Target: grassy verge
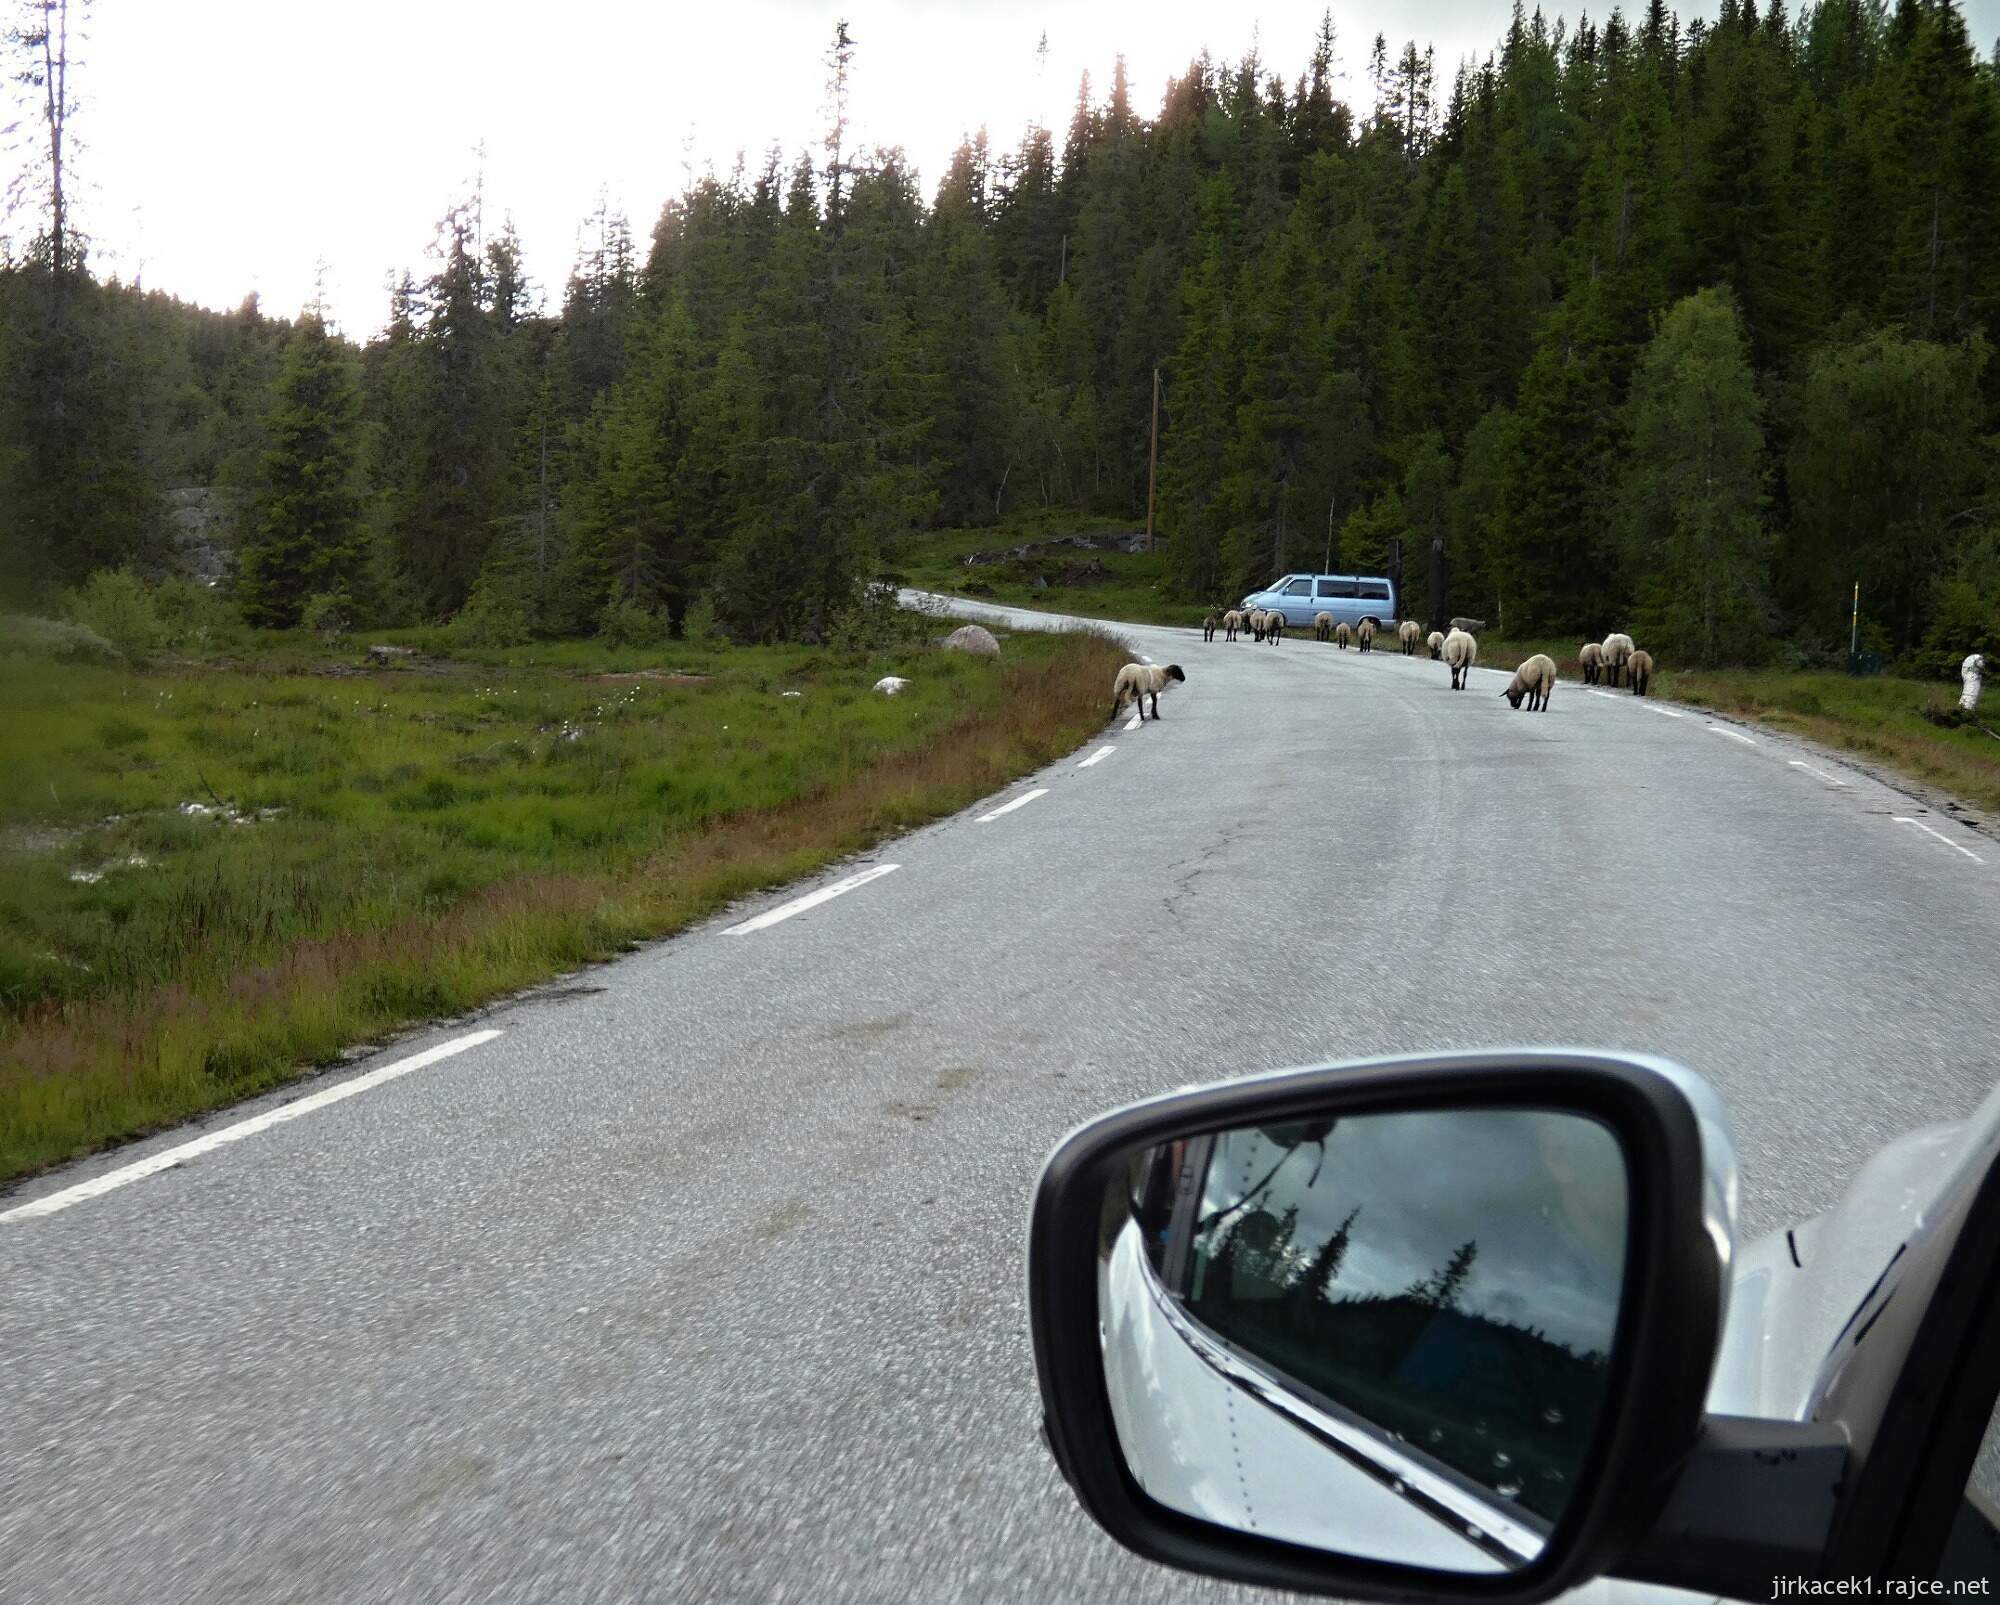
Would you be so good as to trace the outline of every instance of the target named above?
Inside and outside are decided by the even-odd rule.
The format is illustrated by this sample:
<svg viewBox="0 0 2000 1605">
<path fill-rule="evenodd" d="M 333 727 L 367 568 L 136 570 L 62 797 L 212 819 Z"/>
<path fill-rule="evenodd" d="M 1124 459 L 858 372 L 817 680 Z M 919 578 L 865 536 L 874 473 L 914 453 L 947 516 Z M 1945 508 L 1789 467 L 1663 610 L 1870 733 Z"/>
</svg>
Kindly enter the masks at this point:
<svg viewBox="0 0 2000 1605">
<path fill-rule="evenodd" d="M 377 672 L 295 641 L 269 643 L 272 661 L 132 670 L 13 663 L 0 678 L 0 998 L 0 1179 L 12 1178 L 259 1091 L 395 1027 L 461 1010 L 685 925 L 733 900 L 953 810 L 1076 746 L 1101 725 L 1104 687 L 1124 652 L 1096 635 L 1015 635 L 998 662 L 923 650 L 847 656 L 782 649 L 700 654 L 551 646 L 486 665 L 429 661 Z M 885 672 L 914 682 L 894 700 L 868 689 Z"/>
<path fill-rule="evenodd" d="M 1068 536 L 1131 532 L 1130 522 L 1070 517 L 1054 522 L 1020 521 L 992 527 L 935 531 L 911 536 L 891 560 L 894 570 L 913 586 L 976 600 L 1126 622 L 1192 626 L 1199 624 L 1204 609 L 1164 597 L 1165 560 L 1163 551 L 1128 553 L 1106 550 L 1068 549 L 1012 561 L 967 567 L 962 560 L 968 555 Z M 1084 573 L 1093 564 L 1102 564 L 1102 575 Z"/>
</svg>

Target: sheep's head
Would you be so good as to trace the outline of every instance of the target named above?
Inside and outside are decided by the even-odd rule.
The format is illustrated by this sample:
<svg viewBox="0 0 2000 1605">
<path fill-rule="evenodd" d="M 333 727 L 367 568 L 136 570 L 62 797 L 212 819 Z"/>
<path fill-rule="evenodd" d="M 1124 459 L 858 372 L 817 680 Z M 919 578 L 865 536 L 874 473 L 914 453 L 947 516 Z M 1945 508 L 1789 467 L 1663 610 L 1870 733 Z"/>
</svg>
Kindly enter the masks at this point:
<svg viewBox="0 0 2000 1605">
<path fill-rule="evenodd" d="M 1179 665 L 1168 665 L 1166 671 L 1167 677 L 1173 680 L 1185 681 L 1186 677 L 1183 671 Z"/>
<path fill-rule="evenodd" d="M 1511 687 L 1499 693 L 1508 700 L 1513 708 L 1518 709 L 1525 691 L 1519 688 Z"/>
</svg>

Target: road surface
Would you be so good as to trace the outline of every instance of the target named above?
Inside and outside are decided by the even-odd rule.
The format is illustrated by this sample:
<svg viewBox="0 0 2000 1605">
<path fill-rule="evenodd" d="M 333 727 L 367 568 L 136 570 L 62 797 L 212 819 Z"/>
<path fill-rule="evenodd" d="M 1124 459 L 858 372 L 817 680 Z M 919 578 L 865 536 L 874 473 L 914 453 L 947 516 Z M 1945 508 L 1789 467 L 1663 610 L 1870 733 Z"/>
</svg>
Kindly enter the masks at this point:
<svg viewBox="0 0 2000 1605">
<path fill-rule="evenodd" d="M 1040 1446 L 1020 1276 L 1024 1206 L 1042 1157 L 1070 1126 L 1118 1102 L 1202 1079 L 1330 1057 L 1529 1041 L 1658 1050 L 1710 1076 L 1734 1107 L 1749 1234 L 1826 1206 L 1855 1162 L 1904 1128 L 1966 1113 L 1996 1077 L 1994 993 L 1959 978 L 2000 940 L 2000 847 L 1814 750 L 1666 704 L 1560 685 L 1546 716 L 1510 711 L 1488 670 L 1454 695 L 1441 664 L 1311 643 L 1204 645 L 1196 632 L 1119 626 L 1141 654 L 1187 668 L 1144 729 L 1112 724 L 1086 749 L 951 819 L 545 992 L 428 1031 L 334 1076 L 40 1180 L 0 1201 L 0 1600 L 27 1602 L 719 1600 L 1150 1601 L 1252 1597 L 1129 1559 L 1080 1515 Z M 203 1134 L 232 1139 L 89 1197 L 69 1192 Z M 738 935 L 730 929 L 871 869 L 852 889 Z M 352 1087 L 295 1118 L 243 1123 Z"/>
</svg>

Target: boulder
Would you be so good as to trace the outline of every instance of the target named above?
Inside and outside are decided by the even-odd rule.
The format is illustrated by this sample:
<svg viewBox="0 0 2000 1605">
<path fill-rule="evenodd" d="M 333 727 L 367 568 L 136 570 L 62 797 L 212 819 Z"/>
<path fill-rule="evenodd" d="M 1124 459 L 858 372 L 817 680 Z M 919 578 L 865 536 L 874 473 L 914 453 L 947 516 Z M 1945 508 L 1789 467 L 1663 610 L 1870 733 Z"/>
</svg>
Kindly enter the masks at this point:
<svg viewBox="0 0 2000 1605">
<path fill-rule="evenodd" d="M 895 696 L 907 688 L 911 682 L 904 677 L 888 676 L 881 679 L 874 685 L 873 690 L 886 696 Z"/>
<path fill-rule="evenodd" d="M 958 628 L 945 637 L 941 644 L 944 649 L 988 656 L 998 656 L 1000 651 L 999 642 L 991 632 L 982 626 L 971 624 Z"/>
<path fill-rule="evenodd" d="M 417 654 L 414 648 L 384 643 L 377 643 L 368 647 L 366 654 L 368 661 L 379 664 L 385 664 L 413 657 Z"/>
<path fill-rule="evenodd" d="M 1470 634 L 1476 634 L 1487 626 L 1487 620 L 1464 617 L 1453 617 L 1450 621 L 1450 628 L 1463 630 Z"/>
</svg>

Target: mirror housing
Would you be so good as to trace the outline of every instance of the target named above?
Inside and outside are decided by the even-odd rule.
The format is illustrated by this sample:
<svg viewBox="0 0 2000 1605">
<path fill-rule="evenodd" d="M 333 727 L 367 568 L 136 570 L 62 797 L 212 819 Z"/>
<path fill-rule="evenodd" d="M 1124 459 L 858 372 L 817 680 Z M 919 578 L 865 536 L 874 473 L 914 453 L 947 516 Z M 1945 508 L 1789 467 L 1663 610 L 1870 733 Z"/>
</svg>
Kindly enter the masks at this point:
<svg viewBox="0 0 2000 1605">
<path fill-rule="evenodd" d="M 1724 1313 L 1735 1208 L 1734 1159 L 1719 1101 L 1700 1079 L 1662 1060 L 1591 1053 L 1524 1051 L 1409 1057 L 1271 1073 L 1146 1101 L 1095 1120 L 1064 1139 L 1046 1164 L 1031 1210 L 1028 1259 L 1030 1317 L 1049 1448 L 1087 1512 L 1126 1547 L 1151 1560 L 1234 1581 L 1358 1599 L 1539 1601 L 1615 1568 L 1655 1525 L 1702 1430 L 1702 1408 Z M 1139 1487 L 1121 1447 L 1106 1379 L 1098 1271 L 1107 1192 L 1134 1151 L 1229 1128 L 1485 1108 L 1533 1108 L 1591 1116 L 1616 1135 L 1630 1176 L 1630 1218 L 1624 1292 L 1599 1434 L 1574 1496 L 1538 1557 L 1512 1571 L 1492 1572 L 1434 1569 L 1332 1553 L 1217 1525 L 1159 1503 Z"/>
</svg>

